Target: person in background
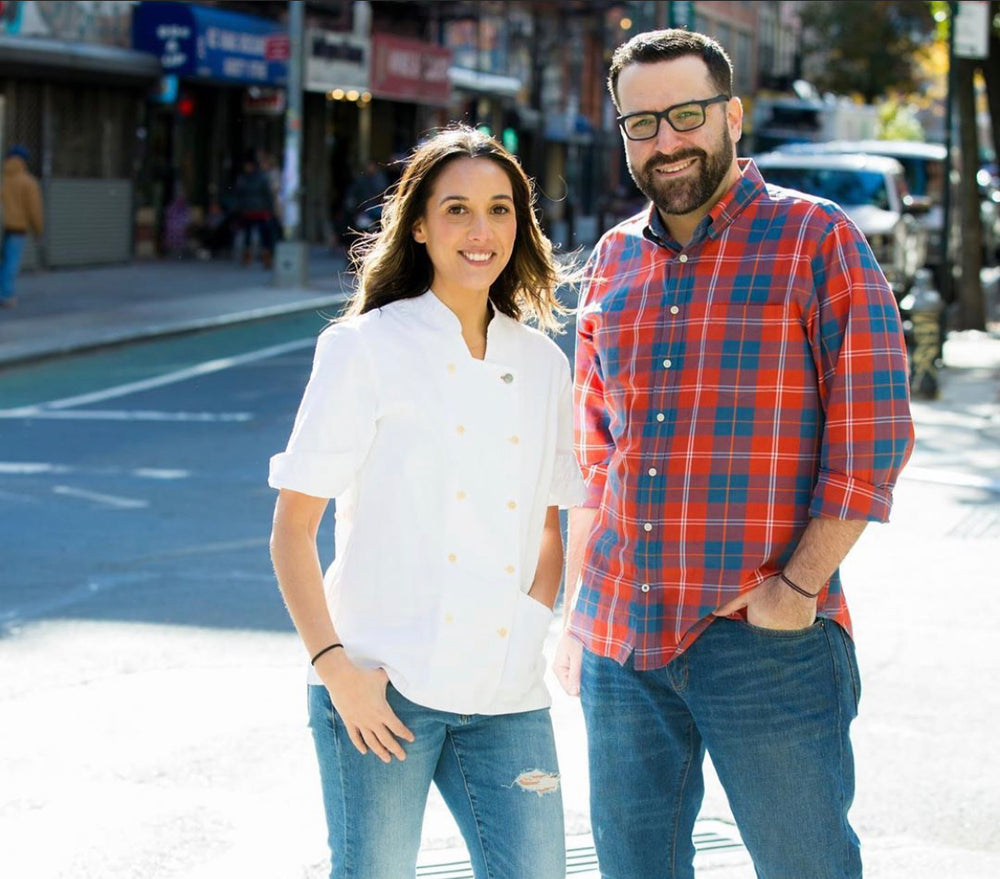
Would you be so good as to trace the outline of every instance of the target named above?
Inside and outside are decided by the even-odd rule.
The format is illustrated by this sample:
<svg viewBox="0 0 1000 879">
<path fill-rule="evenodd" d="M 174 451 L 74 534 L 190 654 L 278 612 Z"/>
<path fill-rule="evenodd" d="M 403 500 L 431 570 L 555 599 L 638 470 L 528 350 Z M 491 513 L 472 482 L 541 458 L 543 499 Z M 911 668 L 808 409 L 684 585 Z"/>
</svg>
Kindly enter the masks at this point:
<svg viewBox="0 0 1000 879">
<path fill-rule="evenodd" d="M 262 263 L 265 269 L 271 268 L 273 254 L 273 242 L 274 202 L 270 184 L 267 177 L 258 165 L 254 152 L 249 152 L 245 159 L 243 169 L 234 186 L 234 198 L 239 218 L 243 249 L 242 261 L 244 265 L 249 265 L 253 260 L 252 243 L 255 237 L 259 245 Z"/>
<path fill-rule="evenodd" d="M 602 876 L 618 879 L 692 879 L 693 832 L 704 790 L 701 764 L 708 750 L 758 875 L 770 879 L 861 879 L 860 846 L 848 818 L 855 786 L 849 727 L 857 712 L 860 687 L 849 614 L 838 569 L 869 521 L 888 520 L 894 484 L 913 446 L 906 357 L 895 299 L 863 235 L 834 203 L 765 184 L 753 161 L 737 159 L 734 144 L 741 137 L 742 105 L 732 92 L 732 65 L 723 47 L 704 35 L 677 29 L 639 34 L 614 52 L 609 79 L 631 176 L 652 204 L 610 230 L 595 247 L 577 314 L 576 385 L 577 451 L 588 487 L 588 501 L 570 514 L 567 583 L 577 585 L 554 666 L 567 693 L 580 694 L 589 737 L 592 828 Z"/>
<path fill-rule="evenodd" d="M 563 554 L 558 509 L 582 501 L 583 483 L 572 450 L 571 376 L 568 362 L 555 343 L 523 320 L 555 328 L 556 288 L 564 277 L 533 213 L 531 184 L 515 159 L 497 141 L 463 125 L 439 133 L 416 148 L 385 208 L 381 229 L 362 240 L 355 255 L 359 289 L 345 317 L 324 331 L 286 451 L 272 458 L 269 483 L 279 490 L 270 546 L 280 590 L 311 661 L 308 702 L 324 797 L 335 879 L 414 879 L 427 791 L 436 784 L 466 839 L 476 879 L 565 879 L 565 850 L 562 802 L 542 650 L 562 576 Z M 315 543 L 329 498 L 336 498 L 336 561 L 323 575 Z"/>
<path fill-rule="evenodd" d="M 30 156 L 28 150 L 20 145 L 15 145 L 8 150 L 3 166 L 0 184 L 0 207 L 2 211 L 3 231 L 0 246 L 0 308 L 14 308 L 18 302 L 15 292 L 16 280 L 20 270 L 27 234 L 31 232 L 37 240 L 42 236 L 44 229 L 44 210 L 42 194 L 38 181 L 30 172 L 27 165 Z"/>
</svg>

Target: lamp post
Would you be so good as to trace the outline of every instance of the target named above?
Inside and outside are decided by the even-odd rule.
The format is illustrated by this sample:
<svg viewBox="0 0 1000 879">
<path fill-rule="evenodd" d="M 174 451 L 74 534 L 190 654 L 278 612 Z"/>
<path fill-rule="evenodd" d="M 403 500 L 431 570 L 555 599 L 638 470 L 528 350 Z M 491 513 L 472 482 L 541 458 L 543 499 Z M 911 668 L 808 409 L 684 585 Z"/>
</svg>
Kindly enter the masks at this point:
<svg viewBox="0 0 1000 879">
<path fill-rule="evenodd" d="M 301 223 L 301 205 L 302 201 L 301 180 L 304 47 L 304 0 L 289 0 L 288 28 L 289 38 L 288 79 L 286 89 L 285 138 L 281 196 L 283 205 L 284 239 L 278 242 L 275 249 L 273 283 L 281 287 L 303 286 L 307 278 L 307 244 L 302 240 Z"/>
</svg>

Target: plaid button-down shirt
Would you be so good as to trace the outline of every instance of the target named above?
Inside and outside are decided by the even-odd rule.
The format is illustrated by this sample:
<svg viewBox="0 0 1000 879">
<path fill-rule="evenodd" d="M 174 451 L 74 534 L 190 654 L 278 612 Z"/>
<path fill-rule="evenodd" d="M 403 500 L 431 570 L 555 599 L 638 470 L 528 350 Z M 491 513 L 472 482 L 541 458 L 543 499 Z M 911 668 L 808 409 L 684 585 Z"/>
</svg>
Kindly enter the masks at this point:
<svg viewBox="0 0 1000 879">
<path fill-rule="evenodd" d="M 632 651 L 637 669 L 661 667 L 690 645 L 711 620 L 711 611 L 783 568 L 811 517 L 886 521 L 894 483 L 913 446 L 906 357 L 896 302 L 864 237 L 838 207 L 828 201 L 765 185 L 754 163 L 740 159 L 742 177 L 713 208 L 684 248 L 671 238 L 654 208 L 617 226 L 601 239 L 590 261 L 577 319 L 575 408 L 577 452 L 589 491 L 587 506 L 600 507 L 588 543 L 570 629 L 592 652 L 624 662 Z M 837 573 L 818 598 L 818 612 L 850 629 L 850 619 Z"/>
</svg>

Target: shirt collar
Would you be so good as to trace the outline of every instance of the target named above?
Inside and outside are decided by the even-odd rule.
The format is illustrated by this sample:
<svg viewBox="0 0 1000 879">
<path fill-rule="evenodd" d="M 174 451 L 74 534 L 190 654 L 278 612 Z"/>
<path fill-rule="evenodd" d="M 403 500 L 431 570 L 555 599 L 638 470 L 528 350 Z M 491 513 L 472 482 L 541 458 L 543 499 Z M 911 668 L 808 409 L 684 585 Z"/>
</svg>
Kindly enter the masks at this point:
<svg viewBox="0 0 1000 879">
<path fill-rule="evenodd" d="M 718 238 L 743 210 L 764 191 L 765 183 L 752 159 L 738 159 L 737 163 L 740 171 L 740 177 L 722 196 L 698 225 L 690 243 L 695 243 L 706 237 L 712 239 Z M 643 230 L 644 237 L 659 244 L 680 249 L 678 244 L 672 237 L 654 205 L 650 205 L 647 224 Z"/>
<path fill-rule="evenodd" d="M 511 365 L 516 351 L 516 330 L 521 324 L 499 311 L 493 304 L 493 315 L 487 328 L 487 341 L 486 362 Z M 465 342 L 461 337 L 461 325 L 457 316 L 429 288 L 424 294 L 409 300 L 416 315 L 436 330 L 449 335 L 466 350 Z"/>
</svg>

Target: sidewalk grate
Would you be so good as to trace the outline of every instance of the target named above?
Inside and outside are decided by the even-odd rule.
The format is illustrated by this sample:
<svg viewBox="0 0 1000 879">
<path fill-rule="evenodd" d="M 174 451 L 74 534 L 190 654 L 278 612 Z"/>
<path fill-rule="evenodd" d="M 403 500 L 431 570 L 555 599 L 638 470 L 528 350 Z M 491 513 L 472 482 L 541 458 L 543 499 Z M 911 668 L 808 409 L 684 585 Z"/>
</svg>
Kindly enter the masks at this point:
<svg viewBox="0 0 1000 879">
<path fill-rule="evenodd" d="M 421 865 L 416 870 L 416 879 L 474 879 L 470 861 L 466 859 Z M 583 874 L 597 875 L 598 864 L 594 845 L 567 847 L 567 877 Z M 696 853 L 743 849 L 742 843 L 715 831 L 696 831 L 693 835 Z"/>
<path fill-rule="evenodd" d="M 949 537 L 967 540 L 988 540 L 1000 538 L 1000 505 L 991 505 L 972 510 L 960 519 L 945 535 Z"/>
</svg>

